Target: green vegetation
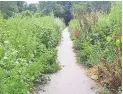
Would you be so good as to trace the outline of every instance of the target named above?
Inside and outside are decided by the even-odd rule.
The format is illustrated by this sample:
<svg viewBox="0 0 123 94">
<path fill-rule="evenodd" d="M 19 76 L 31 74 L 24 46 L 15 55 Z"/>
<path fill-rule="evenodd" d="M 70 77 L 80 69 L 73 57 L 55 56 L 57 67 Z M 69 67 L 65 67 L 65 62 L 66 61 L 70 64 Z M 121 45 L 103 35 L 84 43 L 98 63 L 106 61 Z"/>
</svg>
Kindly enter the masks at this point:
<svg viewBox="0 0 123 94">
<path fill-rule="evenodd" d="M 95 65 L 97 65 L 99 74 L 98 75 L 98 79 L 101 83 L 102 84 L 108 88 L 113 94 L 117 94 L 118 92 L 118 90 L 122 83 L 122 76 L 121 78 L 122 72 L 121 64 L 122 40 L 122 16 L 122 2 L 111 2 L 111 11 L 107 14 L 108 13 L 104 11 L 100 11 L 103 13 L 92 11 L 88 11 L 88 7 L 83 5 L 83 7 L 78 5 L 74 5 L 75 12 L 76 18 L 69 22 L 69 29 L 71 33 L 71 37 L 73 40 L 74 44 L 74 48 L 77 50 L 79 58 L 79 62 L 84 64 L 87 66 L 92 67 Z M 89 4 L 92 5 L 93 3 Z"/>
<path fill-rule="evenodd" d="M 57 51 L 56 47 L 59 42 L 60 38 L 60 31 L 64 29 L 64 24 L 60 19 L 56 18 L 50 16 L 38 17 L 34 15 L 28 16 L 22 16 L 20 13 L 18 16 L 12 17 L 6 20 L 5 19 L 4 20 L 2 15 L 0 15 L 0 94 L 29 94 L 30 91 L 33 90 L 35 83 L 38 82 L 43 83 L 44 79 L 46 79 L 44 74 L 56 72 L 60 67 L 57 62 Z"/>
<path fill-rule="evenodd" d="M 48 1 L 47 2 L 41 1 L 35 4 L 28 4 L 24 1 L 0 1 L 0 94 L 29 94 L 33 91 L 35 83 L 44 83 L 46 79 L 45 74 L 54 72 L 59 71 L 60 67 L 57 62 L 57 51 L 56 47 L 60 40 L 61 32 L 65 26 L 63 22 L 64 21 L 66 25 L 69 25 L 69 28 L 74 45 L 76 51 L 78 56 L 79 62 L 90 68 L 94 68 L 98 71 L 97 76 L 99 82 L 103 85 L 105 90 L 105 94 L 111 93 L 112 94 L 121 94 L 122 90 L 122 79 L 121 75 L 122 75 L 121 69 L 122 69 L 121 65 L 122 37 L 122 4 L 121 2 L 101 1 L 88 1 L 90 2 L 82 1 L 84 2 L 79 1 L 75 2 L 76 1 L 58 1 L 54 2 Z"/>
<path fill-rule="evenodd" d="M 67 1 L 53 1 L 55 2 L 50 1 L 44 2 L 46 1 L 40 1 L 37 3 L 33 3 L 29 4 L 25 1 L 0 1 L 0 10 L 2 13 L 4 18 L 7 19 L 10 17 L 15 16 L 15 14 L 21 13 L 23 12 L 30 11 L 34 13 L 38 13 L 38 14 L 50 16 L 48 15 L 55 15 L 53 16 L 58 17 L 64 19 L 64 21 L 66 24 L 67 26 L 68 24 L 68 23 L 71 19 L 73 17 L 71 9 L 72 3 L 71 1 L 65 2 Z"/>
</svg>

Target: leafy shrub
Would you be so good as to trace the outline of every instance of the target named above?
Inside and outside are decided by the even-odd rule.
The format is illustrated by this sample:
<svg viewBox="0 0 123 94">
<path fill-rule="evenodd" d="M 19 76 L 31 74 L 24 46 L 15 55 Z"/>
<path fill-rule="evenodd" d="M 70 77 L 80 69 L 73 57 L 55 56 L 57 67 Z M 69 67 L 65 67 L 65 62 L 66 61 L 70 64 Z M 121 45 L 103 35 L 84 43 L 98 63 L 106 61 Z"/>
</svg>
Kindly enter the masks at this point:
<svg viewBox="0 0 123 94">
<path fill-rule="evenodd" d="M 57 24 L 54 20 L 55 18 L 47 16 L 43 17 L 35 17 L 32 13 L 31 16 L 27 15 L 22 16 L 24 17 L 18 16 L 9 18 L 8 20 L 4 20 L 0 14 L 0 94 L 29 94 L 30 91 L 33 90 L 34 86 L 34 82 L 37 81 L 41 83 L 43 83 L 45 76 L 42 74 L 55 72 L 60 68 L 59 66 L 56 62 L 57 56 L 57 51 L 55 47 L 56 47 L 60 39 L 60 30 L 64 30 L 62 29 L 65 27 L 60 27 L 60 24 L 64 25 L 63 24 L 60 19 L 57 18 L 58 22 L 60 23 L 58 28 Z"/>
<path fill-rule="evenodd" d="M 98 80 L 112 92 L 112 93 L 117 94 L 119 86 L 121 86 L 121 80 L 122 82 L 121 75 L 122 75 L 121 70 L 121 59 L 122 43 L 121 39 L 122 35 L 121 30 L 122 32 L 122 23 L 121 25 L 122 18 L 121 13 L 122 15 L 122 3 L 120 2 L 112 2 L 111 6 L 111 10 L 109 14 L 93 13 L 93 12 L 82 14 L 84 15 L 78 15 L 78 18 L 75 19 L 70 22 L 69 26 L 72 38 L 73 40 L 74 38 L 74 46 L 77 51 L 78 49 L 78 54 L 80 62 L 88 66 L 92 66 L 97 65 L 100 71 L 98 76 L 99 78 Z M 80 38 L 76 38 L 76 36 L 74 36 L 74 32 L 76 32 L 76 30 L 80 30 L 79 31 Z M 101 59 L 102 57 L 103 59 L 103 60 Z M 76 19 L 76 24 L 75 22 Z"/>
</svg>

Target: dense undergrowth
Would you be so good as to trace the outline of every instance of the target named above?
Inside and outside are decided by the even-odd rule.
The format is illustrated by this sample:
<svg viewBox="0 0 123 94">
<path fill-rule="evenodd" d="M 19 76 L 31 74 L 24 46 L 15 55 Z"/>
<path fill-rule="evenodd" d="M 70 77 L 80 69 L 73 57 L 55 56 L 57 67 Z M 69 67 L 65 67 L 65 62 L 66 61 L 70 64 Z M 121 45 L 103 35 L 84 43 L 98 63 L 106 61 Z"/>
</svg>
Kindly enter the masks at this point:
<svg viewBox="0 0 123 94">
<path fill-rule="evenodd" d="M 111 10 L 109 14 L 103 14 L 99 12 L 92 12 L 88 13 L 88 12 L 83 15 L 81 15 L 72 20 L 69 24 L 69 29 L 71 33 L 71 38 L 72 38 L 74 43 L 74 47 L 77 51 L 78 56 L 79 58 L 79 62 L 85 64 L 86 66 L 93 67 L 97 66 L 97 71 L 95 75 L 97 75 L 96 80 L 97 78 L 99 82 L 107 88 L 108 88 L 111 93 L 109 94 L 118 94 L 119 91 L 121 94 L 122 76 L 122 69 L 121 65 L 122 59 L 121 61 L 122 49 L 122 3 L 120 2 L 113 2 L 111 6 Z"/>
<path fill-rule="evenodd" d="M 19 14 L 18 16 L 12 17 L 7 20 L 3 19 L 2 15 L 0 15 L 0 94 L 29 94 L 29 92 L 33 89 L 35 82 L 42 83 L 45 78 L 44 79 L 44 74 L 49 73 L 55 72 L 60 68 L 58 64 L 57 63 L 57 51 L 56 47 L 60 39 L 60 31 L 63 30 L 64 26 L 63 22 L 60 19 L 48 16 L 41 17 L 39 16 L 23 16 Z"/>
</svg>

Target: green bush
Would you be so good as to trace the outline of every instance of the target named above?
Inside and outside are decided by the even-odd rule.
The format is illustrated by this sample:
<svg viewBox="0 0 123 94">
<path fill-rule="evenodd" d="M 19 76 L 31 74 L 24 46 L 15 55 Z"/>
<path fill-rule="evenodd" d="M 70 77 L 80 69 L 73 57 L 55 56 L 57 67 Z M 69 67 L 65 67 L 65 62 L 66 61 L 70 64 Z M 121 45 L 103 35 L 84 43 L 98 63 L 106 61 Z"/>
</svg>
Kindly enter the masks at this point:
<svg viewBox="0 0 123 94">
<path fill-rule="evenodd" d="M 123 90 L 118 89 L 121 85 L 122 80 L 121 77 L 122 64 L 121 60 L 122 52 L 122 28 L 122 2 L 112 2 L 111 6 L 111 10 L 109 14 L 102 14 L 99 16 L 100 13 L 87 13 L 83 15 L 79 15 L 78 17 L 80 17 L 74 20 L 71 21 L 69 25 L 69 29 L 71 33 L 72 39 L 74 39 L 74 48 L 78 50 L 78 54 L 80 62 L 81 63 L 85 64 L 87 66 L 98 66 L 99 71 L 99 73 L 97 76 L 100 78 L 97 80 L 101 81 L 101 84 L 106 86 L 110 91 L 110 92 L 114 94 L 119 94 L 117 93 Z M 77 40 L 74 35 L 74 34 L 76 31 L 78 28 L 80 37 Z M 107 94 L 109 94 L 109 90 L 108 92 L 104 92 Z M 95 18 L 98 18 L 96 21 Z M 79 26 L 81 27 L 76 27 Z M 75 21 L 76 20 L 76 23 L 75 22 Z"/>
<path fill-rule="evenodd" d="M 122 12 L 121 7 L 121 3 L 119 2 L 112 2 L 112 6 L 111 11 L 109 14 L 101 15 L 97 22 L 94 24 L 89 23 L 94 21 L 92 21 L 92 18 L 88 18 L 88 14 L 85 14 L 85 16 L 81 16 L 80 15 L 81 19 L 80 18 L 72 20 L 71 21 L 69 24 L 69 29 L 71 33 L 72 39 L 74 39 L 74 48 L 80 50 L 79 55 L 81 62 L 88 61 L 89 65 L 91 64 L 91 65 L 100 63 L 100 57 L 103 56 L 109 63 L 113 63 L 114 60 L 115 62 L 116 56 L 116 50 L 118 47 L 121 48 L 121 23 L 122 15 L 121 17 Z M 74 34 L 77 29 L 80 33 L 80 38 L 76 39 Z M 96 17 L 93 13 L 91 14 L 90 12 L 91 17 L 95 16 Z M 89 51 L 89 53 L 88 55 L 86 51 Z M 91 49 L 91 51 L 88 50 Z M 87 44 L 89 45 L 84 45 Z M 87 62 L 86 63 L 87 65 Z"/>
<path fill-rule="evenodd" d="M 33 90 L 35 81 L 42 82 L 44 78 L 43 74 L 55 72 L 60 69 L 60 67 L 57 63 L 56 58 L 57 60 L 57 52 L 56 47 L 60 39 L 60 31 L 64 29 L 64 25 L 60 19 L 51 17 L 50 16 L 40 17 L 35 17 L 35 15 L 31 14 L 31 16 L 30 16 L 26 14 L 22 17 L 20 16 L 12 17 L 7 20 L 4 20 L 0 14 L 0 94 L 29 94 L 30 91 Z M 57 24 L 55 20 L 57 20 L 58 24 Z"/>
</svg>

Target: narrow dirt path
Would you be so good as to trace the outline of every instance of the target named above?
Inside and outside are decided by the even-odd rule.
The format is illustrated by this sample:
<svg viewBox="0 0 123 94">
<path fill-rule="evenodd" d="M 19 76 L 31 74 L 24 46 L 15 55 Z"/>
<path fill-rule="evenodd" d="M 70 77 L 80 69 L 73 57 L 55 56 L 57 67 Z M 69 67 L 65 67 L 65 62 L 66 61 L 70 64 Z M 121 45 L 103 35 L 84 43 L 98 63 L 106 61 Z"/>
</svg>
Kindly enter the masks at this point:
<svg viewBox="0 0 123 94">
<path fill-rule="evenodd" d="M 96 86 L 96 83 L 85 75 L 85 71 L 83 67 L 78 64 L 77 63 L 75 53 L 74 53 L 72 48 L 73 46 L 73 44 L 70 38 L 70 35 L 68 31 L 68 28 L 67 28 L 63 30 L 62 35 L 62 40 L 59 46 L 58 47 L 58 59 L 61 65 L 63 65 L 62 71 L 61 69 L 60 71 L 56 73 L 51 75 L 51 81 L 46 84 L 45 86 L 41 87 L 43 86 L 39 86 L 44 89 L 42 90 L 44 91 L 40 90 L 38 92 L 38 94 L 96 94 L 94 90 L 93 89 L 94 86 Z"/>
</svg>

